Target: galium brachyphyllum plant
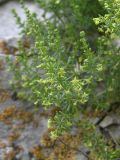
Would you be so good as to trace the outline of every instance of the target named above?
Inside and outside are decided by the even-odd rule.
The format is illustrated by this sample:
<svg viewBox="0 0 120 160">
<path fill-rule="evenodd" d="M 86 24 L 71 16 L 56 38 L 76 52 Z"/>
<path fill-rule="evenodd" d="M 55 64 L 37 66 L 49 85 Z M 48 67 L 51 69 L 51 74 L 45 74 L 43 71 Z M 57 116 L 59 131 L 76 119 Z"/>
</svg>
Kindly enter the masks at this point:
<svg viewBox="0 0 120 160">
<path fill-rule="evenodd" d="M 98 17 L 100 18 L 96 18 L 94 19 L 96 23 L 100 25 L 100 29 L 99 27 L 100 32 L 105 33 L 103 34 L 105 35 L 98 39 L 98 54 L 101 54 L 101 64 L 103 68 L 104 72 L 103 76 L 104 86 L 105 87 L 104 92 L 106 102 L 110 105 L 110 103 L 120 102 L 120 88 L 119 84 L 120 80 L 120 71 L 119 73 L 120 67 L 120 48 L 116 47 L 114 43 L 113 43 L 116 38 L 120 38 L 120 29 L 119 31 L 120 25 L 120 2 L 119 0 L 109 1 L 108 0 L 104 1 L 101 0 L 101 3 L 104 3 L 105 8 L 106 8 L 108 13 L 103 16 Z"/>
<path fill-rule="evenodd" d="M 78 1 L 71 1 L 71 4 L 74 9 L 78 19 L 69 24 L 69 17 L 62 20 L 62 15 L 66 13 L 67 7 L 65 1 L 62 4 L 61 1 L 48 1 L 49 6 L 54 13 L 54 17 L 57 16 L 52 23 L 50 19 L 45 19 L 41 22 L 35 13 L 32 13 L 21 3 L 27 18 L 24 23 L 21 22 L 15 11 L 14 11 L 17 21 L 22 28 L 22 34 L 32 41 L 30 49 L 25 48 L 22 42 L 19 43 L 19 53 L 16 57 L 16 63 L 10 65 L 14 73 L 13 83 L 16 90 L 20 91 L 18 92 L 36 105 L 42 104 L 45 108 L 54 107 L 58 107 L 59 111 L 49 120 L 49 125 L 56 129 L 52 133 L 53 138 L 70 129 L 77 121 L 81 110 L 85 110 L 85 106 L 89 105 L 96 109 L 104 110 L 105 108 L 109 107 L 111 103 L 118 102 L 120 95 L 120 88 L 119 83 L 120 77 L 119 73 L 120 65 L 120 50 L 113 45 L 113 41 L 115 37 L 120 35 L 119 29 L 120 21 L 120 4 L 118 0 L 110 1 L 104 1 L 100 0 L 100 2 L 106 12 L 106 14 L 93 19 L 98 26 L 102 36 L 98 38 L 96 49 L 96 52 L 91 49 L 87 40 L 84 27 L 83 26 L 84 31 L 74 29 L 73 24 L 77 25 L 80 17 L 82 25 L 85 17 L 82 18 L 81 13 L 83 10 L 79 13 L 78 7 L 84 8 L 85 2 L 79 6 Z M 62 34 L 61 25 L 61 21 L 59 25 L 58 19 L 65 22 L 68 26 L 64 27 L 64 31 Z M 53 3 L 61 6 L 60 10 L 57 11 L 54 7 Z M 102 83 L 102 90 L 98 89 Z M 70 45 L 69 50 L 67 44 L 65 41 Z M 62 8 L 66 10 L 62 12 Z M 37 1 L 41 4 L 42 1 Z M 72 33 L 76 31 L 76 34 Z"/>
<path fill-rule="evenodd" d="M 51 20 L 52 22 L 58 29 L 59 30 L 62 37 L 62 41 L 65 43 L 66 47 L 66 54 L 70 54 L 70 50 L 73 46 L 74 44 L 72 43 L 77 41 L 76 40 L 80 38 L 78 33 L 83 30 L 85 31 L 87 35 L 91 40 L 89 41 L 91 44 L 96 43 L 93 41 L 95 41 L 97 33 L 97 28 L 93 20 L 93 17 L 98 17 L 99 14 L 104 15 L 106 11 L 105 10 L 99 2 L 98 0 L 94 0 L 91 4 L 91 0 L 83 0 L 85 1 L 79 0 L 70 0 L 72 1 L 66 0 L 65 1 L 59 0 L 44 0 L 46 1 L 40 0 L 36 0 L 40 6 L 41 7 L 44 9 L 44 13 L 43 15 L 47 20 L 47 14 L 50 13 L 52 14 L 50 15 L 48 20 Z M 94 36 L 94 38 L 91 38 L 91 34 L 92 34 L 92 37 Z"/>
</svg>

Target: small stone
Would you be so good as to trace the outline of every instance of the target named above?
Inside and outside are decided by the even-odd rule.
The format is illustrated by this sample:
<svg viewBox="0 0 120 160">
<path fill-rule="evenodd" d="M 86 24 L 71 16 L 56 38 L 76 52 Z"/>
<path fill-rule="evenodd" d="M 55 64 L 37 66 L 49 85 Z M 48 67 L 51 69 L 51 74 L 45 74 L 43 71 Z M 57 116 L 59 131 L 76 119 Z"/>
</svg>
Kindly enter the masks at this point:
<svg viewBox="0 0 120 160">
<path fill-rule="evenodd" d="M 107 129 L 109 133 L 109 134 L 113 140 L 116 145 L 118 146 L 120 143 L 120 126 L 114 125 L 110 126 L 107 128 Z"/>
<path fill-rule="evenodd" d="M 13 38 L 8 38 L 6 41 L 6 42 L 9 48 L 10 47 L 17 47 L 18 46 L 18 42 L 20 37 L 11 37 Z"/>
<path fill-rule="evenodd" d="M 90 119 L 90 122 L 94 125 L 95 125 L 99 122 L 100 118 L 99 117 L 95 117 L 94 119 L 94 117 Z"/>
<path fill-rule="evenodd" d="M 108 115 L 108 117 L 107 115 L 99 125 L 100 127 L 105 128 L 111 125 L 115 124 L 119 124 L 119 123 L 116 117 L 114 116 L 116 115 Z"/>
</svg>

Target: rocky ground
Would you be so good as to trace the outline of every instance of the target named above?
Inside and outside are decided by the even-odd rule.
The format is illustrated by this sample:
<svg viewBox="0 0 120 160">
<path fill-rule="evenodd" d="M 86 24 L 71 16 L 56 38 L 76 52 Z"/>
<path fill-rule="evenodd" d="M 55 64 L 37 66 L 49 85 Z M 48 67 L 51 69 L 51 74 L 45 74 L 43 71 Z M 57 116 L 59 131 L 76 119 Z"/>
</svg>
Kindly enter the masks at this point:
<svg viewBox="0 0 120 160">
<path fill-rule="evenodd" d="M 51 140 L 49 136 L 49 132 L 47 128 L 47 120 L 48 114 L 52 114 L 49 112 L 45 113 L 41 107 L 35 113 L 34 105 L 16 98 L 16 96 L 11 87 L 9 81 L 13 74 L 7 71 L 8 66 L 5 60 L 6 54 L 11 54 L 14 61 L 13 53 L 17 50 L 17 40 L 20 38 L 19 33 L 20 30 L 15 23 L 15 20 L 11 12 L 11 8 L 15 8 L 22 19 L 24 20 L 25 18 L 24 14 L 17 1 L 10 1 L 6 3 L 2 3 L 6 0 L 0 0 L 0 61 L 0 160 L 35 160 L 35 156 L 40 160 L 44 159 L 49 155 L 47 159 L 50 160 L 54 160 L 52 159 L 58 160 L 57 156 L 63 154 L 63 159 L 70 160 L 88 160 L 88 155 L 89 151 L 83 147 L 79 147 L 78 135 L 77 130 L 75 136 L 71 135 L 67 135 L 66 137 L 62 137 L 62 140 L 60 139 L 55 142 Z M 120 142 L 120 104 L 114 104 L 113 109 L 105 113 L 101 116 L 97 116 L 93 118 L 90 118 L 91 123 L 94 123 L 101 133 L 107 138 L 111 139 L 114 144 L 116 148 L 119 148 Z M 31 2 L 27 0 L 26 4 L 31 11 L 36 11 L 40 13 L 38 17 L 42 18 L 42 14 L 43 12 L 38 6 Z M 64 154 L 63 151 L 67 145 L 68 142 L 69 147 Z M 56 159 L 52 157 L 57 157 Z"/>
</svg>

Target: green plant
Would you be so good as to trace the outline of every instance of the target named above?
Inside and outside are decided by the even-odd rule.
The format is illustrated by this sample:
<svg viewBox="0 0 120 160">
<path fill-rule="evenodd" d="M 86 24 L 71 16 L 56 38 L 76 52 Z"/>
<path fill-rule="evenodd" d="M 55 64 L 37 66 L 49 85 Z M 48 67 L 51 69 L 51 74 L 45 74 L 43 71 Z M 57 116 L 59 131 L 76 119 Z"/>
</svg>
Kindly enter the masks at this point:
<svg viewBox="0 0 120 160">
<path fill-rule="evenodd" d="M 38 106 L 41 104 L 47 108 L 50 107 L 58 107 L 59 109 L 55 116 L 50 118 L 49 125 L 56 129 L 52 132 L 52 136 L 55 137 L 71 129 L 71 128 L 79 118 L 79 114 L 81 110 L 85 110 L 87 105 L 95 109 L 103 110 L 110 106 L 111 104 L 119 101 L 120 93 L 120 88 L 119 83 L 120 77 L 119 73 L 120 65 L 120 50 L 113 43 L 114 38 L 120 35 L 119 30 L 120 11 L 119 8 L 120 5 L 119 0 L 109 1 L 100 0 L 100 2 L 96 1 L 95 2 L 95 13 L 88 15 L 90 9 L 86 9 L 85 5 L 91 2 L 89 1 L 71 1 L 68 7 L 66 1 L 63 2 L 59 1 L 54 1 L 38 1 L 41 6 L 47 11 L 53 12 L 53 20 L 44 18 L 44 21 L 40 21 L 35 13 L 32 13 L 25 7 L 23 1 L 21 4 L 25 12 L 27 19 L 24 23 L 22 23 L 14 10 L 14 14 L 18 22 L 22 28 L 22 34 L 32 41 L 30 49 L 24 47 L 23 42 L 19 42 L 19 53 L 16 57 L 17 62 L 9 64 L 15 75 L 12 82 L 16 90 L 18 90 L 20 95 L 33 102 Z M 91 31 L 91 27 L 96 28 L 94 21 L 98 27 L 98 29 L 101 34 L 96 41 L 96 51 L 93 50 L 88 40 L 88 32 Z M 104 12 L 96 19 L 99 9 L 96 8 L 96 5 L 102 6 Z M 88 14 L 87 19 L 88 23 L 86 27 L 86 20 L 84 16 L 82 16 Z M 71 14 L 73 10 L 75 14 Z M 72 22 L 68 19 L 72 19 Z M 70 12 L 70 17 L 68 16 Z"/>
<path fill-rule="evenodd" d="M 90 122 L 88 117 L 83 117 L 85 118 L 77 123 L 77 124 L 79 127 L 80 128 L 78 134 L 80 138 L 81 136 L 80 144 L 82 144 L 88 148 L 90 152 L 88 156 L 89 158 L 87 159 L 94 160 L 114 160 L 120 157 L 120 150 L 119 148 L 117 149 L 114 148 L 114 144 L 111 139 L 107 139 L 97 130 L 95 125 L 94 125 Z"/>
<path fill-rule="evenodd" d="M 40 0 L 36 0 L 36 1 L 44 10 L 43 16 L 44 16 L 46 20 L 51 20 L 54 26 L 58 28 L 62 37 L 62 42 L 63 40 L 65 44 L 68 49 L 66 52 L 68 51 L 68 54 L 70 54 L 70 50 L 73 46 L 73 42 L 77 40 L 79 40 L 79 32 L 84 30 L 86 32 L 88 39 L 90 38 L 89 42 L 91 43 L 92 47 L 95 47 L 93 44 L 96 38 L 95 37 L 98 33 L 97 32 L 97 27 L 94 22 L 93 19 L 93 18 L 98 17 L 99 14 L 104 15 L 106 11 L 105 10 L 99 2 L 98 0 L 93 0 L 91 5 L 91 0 L 84 0 L 84 2 L 81 0 L 73 0 L 69 1 L 69 0 L 64 1 L 60 0 L 44 0 L 46 1 Z M 52 14 L 50 15 L 48 19 L 47 17 L 48 13 Z M 91 34 L 93 36 L 94 34 L 94 38 L 91 38 Z"/>
</svg>

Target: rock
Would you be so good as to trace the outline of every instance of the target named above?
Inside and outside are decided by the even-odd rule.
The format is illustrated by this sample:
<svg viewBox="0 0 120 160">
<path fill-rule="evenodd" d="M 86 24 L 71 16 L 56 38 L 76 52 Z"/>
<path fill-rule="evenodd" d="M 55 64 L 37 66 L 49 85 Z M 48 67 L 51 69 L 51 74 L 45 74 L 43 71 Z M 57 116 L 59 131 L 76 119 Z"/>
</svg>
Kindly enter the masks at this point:
<svg viewBox="0 0 120 160">
<path fill-rule="evenodd" d="M 111 125 L 115 124 L 115 125 L 120 123 L 117 117 L 115 116 L 117 115 L 112 114 L 107 116 L 106 116 L 99 125 L 100 127 L 105 128 Z"/>
<path fill-rule="evenodd" d="M 18 1 L 8 1 L 10 2 L 6 3 L 5 4 L 0 6 L 0 39 L 6 39 L 4 40 L 15 37 L 16 38 L 20 37 L 19 32 L 20 32 L 20 28 L 16 24 L 16 20 L 13 15 L 11 11 L 13 8 L 16 9 L 16 10 L 18 14 L 21 18 L 21 19 L 23 22 L 26 18 L 23 10 L 20 5 Z M 39 8 L 39 6 L 34 2 L 30 1 L 26 1 L 25 4 L 29 9 L 32 12 L 34 12 L 38 13 L 38 18 L 42 19 L 43 10 Z"/>
<path fill-rule="evenodd" d="M 6 40 L 7 45 L 9 48 L 12 47 L 17 48 L 18 44 L 19 37 L 13 37 Z"/>
<path fill-rule="evenodd" d="M 40 120 L 39 118 L 40 123 L 41 122 L 37 128 L 35 128 L 31 125 L 30 124 L 26 126 L 24 130 L 21 135 L 21 136 L 17 142 L 15 143 L 18 144 L 23 147 L 25 151 L 29 152 L 30 149 L 32 149 L 32 147 L 39 144 L 40 142 L 40 137 L 42 137 L 42 136 L 47 129 L 47 121 L 46 119 L 42 119 Z"/>
<path fill-rule="evenodd" d="M 37 123 L 33 121 L 35 120 L 26 123 L 25 125 L 23 122 L 22 124 L 20 120 L 11 119 L 10 122 L 12 123 L 8 125 L 3 123 L 4 122 L 0 122 L 0 138 L 1 142 L 3 142 L 7 145 L 5 149 L 4 147 L 4 152 L 8 153 L 8 152 L 11 147 L 13 143 L 14 145 L 15 146 L 20 146 L 23 150 L 23 152 L 19 153 L 16 158 L 21 157 L 23 157 L 20 159 L 28 160 L 29 155 L 25 153 L 29 153 L 29 149 L 30 151 L 32 148 L 40 143 L 40 139 L 43 135 L 45 131 L 46 133 L 47 127 L 47 118 L 41 117 L 39 111 L 33 114 L 35 118 L 38 117 L 37 122 L 38 122 L 37 127 L 35 124 Z M 32 106 L 28 108 L 30 109 L 26 108 L 26 104 L 17 100 L 18 101 L 13 101 L 9 99 L 7 102 L 0 104 L 0 114 L 1 112 L 1 111 L 8 107 L 7 103 L 8 104 L 17 104 L 15 105 L 19 108 L 17 109 L 26 109 L 26 111 L 25 113 L 29 111 L 33 112 L 33 106 Z M 11 139 L 7 137 L 9 137 L 15 135 L 14 133 L 19 133 L 20 136 L 11 143 L 5 142 L 3 141 L 8 140 L 8 141 Z M 3 148 L 0 148 L 0 159 L 2 159 L 1 157 L 3 152 Z M 13 147 L 15 148 L 17 147 Z"/>
<path fill-rule="evenodd" d="M 94 117 L 96 118 L 92 117 L 91 116 L 90 121 L 93 125 L 95 125 L 99 122 L 100 118 L 98 117 Z"/>
<path fill-rule="evenodd" d="M 76 160 L 88 160 L 88 158 L 87 157 L 90 152 L 89 149 L 84 146 L 79 145 L 81 146 L 78 148 L 79 151 L 76 156 Z"/>
<path fill-rule="evenodd" d="M 19 34 L 21 31 L 20 27 L 16 24 L 16 20 L 11 10 L 14 9 L 15 9 L 17 13 L 23 22 L 25 21 L 26 17 L 22 8 L 21 7 L 19 2 L 17 1 L 8 1 L 8 3 L 6 3 L 0 6 L 0 54 L 13 54 L 17 52 L 17 43 L 21 38 L 22 37 L 25 42 L 25 46 L 27 43 L 27 48 L 29 44 L 27 42 L 25 37 L 23 37 Z M 38 18 L 42 20 L 43 18 L 42 16 L 44 12 L 42 9 L 41 10 L 38 4 L 32 1 L 25 1 L 25 6 L 32 12 L 36 12 L 38 16 Z M 49 14 L 46 16 L 48 17 L 51 15 Z"/>
<path fill-rule="evenodd" d="M 111 139 L 116 145 L 116 147 L 119 147 L 120 145 L 120 108 L 118 107 L 120 107 L 118 104 L 117 108 L 112 111 L 110 112 L 112 113 L 108 113 L 110 114 L 106 116 L 99 125 L 100 126 L 102 130 L 104 135 L 105 135 L 106 132 L 108 136 L 109 134 L 108 139 Z"/>
<path fill-rule="evenodd" d="M 120 48 L 120 39 L 116 38 L 114 41 L 114 45 L 118 48 Z"/>
<path fill-rule="evenodd" d="M 16 155 L 16 159 L 17 159 L 20 160 L 18 159 L 25 160 L 30 160 L 29 155 L 28 153 L 20 153 Z"/>
<path fill-rule="evenodd" d="M 107 129 L 109 133 L 109 134 L 116 145 L 117 147 L 120 146 L 120 126 L 114 125 L 110 126 L 107 128 Z"/>
</svg>

